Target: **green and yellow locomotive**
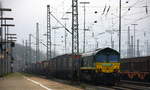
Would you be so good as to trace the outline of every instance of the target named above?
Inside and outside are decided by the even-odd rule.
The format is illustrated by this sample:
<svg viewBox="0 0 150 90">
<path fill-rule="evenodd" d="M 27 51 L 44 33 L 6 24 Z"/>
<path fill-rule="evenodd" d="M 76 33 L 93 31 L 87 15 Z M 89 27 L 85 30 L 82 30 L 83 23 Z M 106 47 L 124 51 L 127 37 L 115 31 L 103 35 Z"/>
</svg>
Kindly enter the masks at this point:
<svg viewBox="0 0 150 90">
<path fill-rule="evenodd" d="M 106 48 L 102 49 L 99 49 L 93 52 L 84 53 L 80 56 L 82 56 L 81 59 L 80 73 L 81 79 L 86 80 L 97 82 L 108 83 L 112 83 L 112 84 L 119 81 L 120 79 L 120 62 L 119 64 L 120 59 L 120 55 L 117 51 L 110 48 Z"/>
</svg>

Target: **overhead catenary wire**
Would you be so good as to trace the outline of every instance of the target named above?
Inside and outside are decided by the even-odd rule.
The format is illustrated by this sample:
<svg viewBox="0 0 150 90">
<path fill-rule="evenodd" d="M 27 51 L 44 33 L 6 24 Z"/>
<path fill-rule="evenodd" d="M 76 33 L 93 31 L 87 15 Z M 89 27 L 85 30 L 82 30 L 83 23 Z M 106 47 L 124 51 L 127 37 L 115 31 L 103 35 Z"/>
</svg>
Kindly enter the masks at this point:
<svg viewBox="0 0 150 90">
<path fill-rule="evenodd" d="M 102 16 L 105 12 L 107 7 L 106 3 L 102 14 Z"/>
<path fill-rule="evenodd" d="M 135 2 L 132 6 L 131 4 L 130 8 L 134 7 L 134 5 L 136 5 L 138 2 L 139 1 L 141 0 L 137 0 L 136 3 Z M 105 12 L 107 7 L 106 8 L 106 4 L 105 7 L 103 11 L 102 16 Z M 107 10 L 107 12 L 105 16 L 108 14 L 110 7 L 110 5 Z M 126 15 L 124 14 L 122 14 L 122 17 Z M 116 16 L 116 19 L 120 17 Z M 114 17 L 113 19 L 115 19 Z M 128 12 L 128 11 L 127 10 L 127 12 Z"/>
<path fill-rule="evenodd" d="M 71 34 L 72 34 L 72 31 L 71 33 L 67 27 L 66 29 L 66 26 L 61 23 L 52 13 L 50 13 L 53 18 L 61 25 L 65 28 L 65 30 Z"/>
<path fill-rule="evenodd" d="M 47 47 L 48 46 L 41 41 L 39 41 L 43 46 Z M 37 38 L 31 34 L 31 36 L 35 39 Z"/>
<path fill-rule="evenodd" d="M 107 10 L 106 15 L 107 15 L 110 10 L 111 6 L 110 8 L 110 4 Z"/>
<path fill-rule="evenodd" d="M 66 15 L 66 11 L 62 16 L 62 18 Z M 71 8 L 71 7 L 66 10 L 68 12 Z"/>
<path fill-rule="evenodd" d="M 134 4 L 128 7 L 127 11 L 122 14 L 122 18 L 123 17 L 131 10 L 131 8 L 135 7 L 135 5 L 136 5 L 140 2 L 144 1 L 145 0 L 139 1 L 141 0 L 137 0 Z"/>
<path fill-rule="evenodd" d="M 142 17 L 133 21 L 133 22 L 123 25 L 126 26 L 132 24 L 132 23 L 140 21 L 150 17 L 150 15 L 144 17 Z"/>
<path fill-rule="evenodd" d="M 141 18 L 139 18 L 133 21 L 134 22 L 140 21 L 149 17 L 149 16 L 146 16 L 144 17 L 143 16 Z M 129 15 L 137 15 L 137 14 L 144 14 L 140 12 L 139 13 L 134 13 Z M 128 16 L 124 14 L 124 15 L 122 15 L 122 19 L 124 19 L 125 16 Z M 129 24 L 127 24 L 123 26 L 129 25 Z M 117 22 L 115 21 L 115 23 L 114 24 L 116 24 Z M 113 19 L 117 19 L 117 17 Z M 132 5 L 132 7 L 135 5 Z M 139 2 L 140 0 L 138 0 Z M 132 24 L 130 23 L 130 24 Z M 144 11 L 145 12 L 145 11 Z M 142 18 L 143 17 L 143 18 Z M 118 21 L 118 20 L 117 20 Z"/>
</svg>

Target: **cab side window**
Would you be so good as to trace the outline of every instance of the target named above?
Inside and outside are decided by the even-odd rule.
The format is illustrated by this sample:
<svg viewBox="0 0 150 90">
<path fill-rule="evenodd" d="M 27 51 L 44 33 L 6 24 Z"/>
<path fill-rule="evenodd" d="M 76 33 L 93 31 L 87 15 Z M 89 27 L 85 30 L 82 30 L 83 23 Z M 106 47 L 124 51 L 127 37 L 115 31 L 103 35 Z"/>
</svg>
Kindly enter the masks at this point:
<svg viewBox="0 0 150 90">
<path fill-rule="evenodd" d="M 81 67 L 85 66 L 84 65 L 84 61 L 82 57 L 81 62 Z"/>
<path fill-rule="evenodd" d="M 87 67 L 92 67 L 94 62 L 93 58 L 94 60 L 93 56 L 86 56 L 88 57 L 83 57 L 81 63 L 82 66 Z"/>
</svg>

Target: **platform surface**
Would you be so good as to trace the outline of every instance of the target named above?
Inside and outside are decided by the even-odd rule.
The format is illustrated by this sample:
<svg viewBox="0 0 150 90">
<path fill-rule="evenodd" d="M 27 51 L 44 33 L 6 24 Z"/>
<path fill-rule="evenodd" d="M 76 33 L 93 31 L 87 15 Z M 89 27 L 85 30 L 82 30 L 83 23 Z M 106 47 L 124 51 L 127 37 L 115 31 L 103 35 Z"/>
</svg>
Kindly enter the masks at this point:
<svg viewBox="0 0 150 90">
<path fill-rule="evenodd" d="M 0 90 L 80 90 L 82 89 L 72 86 L 57 82 L 50 80 L 48 80 L 43 78 L 32 76 L 25 76 L 19 73 L 17 73 L 9 75 L 2 79 L 1 77 L 0 80 Z"/>
</svg>

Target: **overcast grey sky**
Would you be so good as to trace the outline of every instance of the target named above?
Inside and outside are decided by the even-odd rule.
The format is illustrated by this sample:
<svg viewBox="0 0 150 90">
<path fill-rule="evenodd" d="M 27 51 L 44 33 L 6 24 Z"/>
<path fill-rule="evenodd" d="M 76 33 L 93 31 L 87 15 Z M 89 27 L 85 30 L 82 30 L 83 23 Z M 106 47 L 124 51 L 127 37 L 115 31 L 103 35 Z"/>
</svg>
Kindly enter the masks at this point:
<svg viewBox="0 0 150 90">
<path fill-rule="evenodd" d="M 71 32 L 71 15 L 66 15 L 65 12 L 70 11 L 71 11 L 71 0 L 0 0 L 1 1 L 4 8 L 11 8 L 13 11 L 10 13 L 5 13 L 5 17 L 6 16 L 14 17 L 16 19 L 12 22 L 8 22 L 10 23 L 14 23 L 16 26 L 13 28 L 11 28 L 13 33 L 17 33 L 18 40 L 17 42 L 22 44 L 22 40 L 28 39 L 28 34 L 30 33 L 34 35 L 35 36 L 36 25 L 36 21 L 40 23 L 40 38 L 45 42 L 46 42 L 46 38 L 42 35 L 47 32 L 46 31 L 46 5 L 49 4 L 51 5 L 51 10 L 54 15 L 63 23 L 65 22 L 61 20 L 62 17 L 66 17 L 70 18 L 70 19 L 67 23 L 67 28 L 69 28 Z M 118 0 L 85 0 L 91 2 L 90 3 L 86 8 L 86 27 L 90 29 L 90 31 L 87 31 L 86 36 L 87 40 L 86 41 L 86 50 L 89 51 L 94 49 L 95 47 L 95 40 L 92 36 L 92 32 L 94 32 L 96 38 L 100 38 L 98 39 L 99 45 L 99 47 L 110 47 L 110 34 L 107 33 L 100 36 L 96 36 L 98 33 L 105 32 L 105 30 L 118 30 L 118 10 L 119 0 Z M 131 24 L 135 23 L 138 24 L 136 28 L 137 29 L 136 36 L 137 39 L 140 39 L 141 45 L 145 46 L 144 45 L 144 41 L 147 40 L 150 32 L 150 1 L 148 0 L 122 0 L 122 31 L 122 43 L 123 49 L 126 49 L 127 31 L 126 31 L 129 25 L 131 28 L 131 35 L 133 35 L 133 27 Z M 64 30 L 65 29 L 61 28 L 57 30 L 56 31 L 56 36 L 57 51 L 61 52 L 61 54 L 64 53 L 64 44 L 62 43 L 64 40 Z M 82 31 L 83 27 L 83 8 L 81 4 L 79 4 L 79 18 L 80 40 L 80 48 L 82 52 L 83 39 L 83 35 Z M 113 36 L 113 38 L 115 42 L 115 49 L 119 50 L 118 49 L 118 36 L 116 31 Z M 68 41 L 67 46 L 69 47 L 71 43 L 71 35 L 68 34 L 67 41 Z M 60 26 L 53 18 L 52 20 L 52 26 Z M 110 9 L 108 13 L 105 11 L 104 14 L 102 14 L 105 7 L 106 7 L 106 10 L 109 8 L 110 5 Z M 146 13 L 146 8 L 144 7 L 147 3 L 148 9 L 148 13 Z M 146 32 L 147 36 L 148 37 L 144 37 L 144 31 Z M 99 23 L 93 24 L 96 19 Z M 71 50 L 71 46 L 69 49 L 68 47 L 68 52 L 72 51 Z M 84 0 L 79 0 L 79 2 L 84 1 L 86 1 Z M 98 13 L 96 14 L 93 12 L 97 11 Z M 46 49 L 45 48 L 41 46 L 44 50 Z"/>
</svg>

